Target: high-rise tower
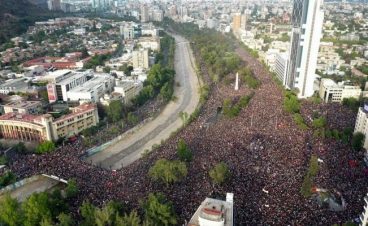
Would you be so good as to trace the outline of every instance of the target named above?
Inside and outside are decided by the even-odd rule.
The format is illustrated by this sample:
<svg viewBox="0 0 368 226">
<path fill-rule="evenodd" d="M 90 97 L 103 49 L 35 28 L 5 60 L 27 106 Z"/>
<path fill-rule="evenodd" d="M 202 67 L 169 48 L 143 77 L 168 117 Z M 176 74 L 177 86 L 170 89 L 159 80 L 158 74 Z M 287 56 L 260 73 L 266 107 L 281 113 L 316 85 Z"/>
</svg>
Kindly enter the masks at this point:
<svg viewBox="0 0 368 226">
<path fill-rule="evenodd" d="M 292 28 L 291 41 L 289 55 L 289 66 L 287 76 L 285 80 L 285 86 L 291 89 L 299 89 L 298 98 L 304 98 L 312 96 L 314 92 L 313 88 L 315 77 L 315 72 L 317 63 L 317 59 L 320 41 L 322 34 L 322 29 L 324 14 L 324 12 L 322 8 L 323 0 L 294 0 L 293 4 L 292 21 Z"/>
</svg>

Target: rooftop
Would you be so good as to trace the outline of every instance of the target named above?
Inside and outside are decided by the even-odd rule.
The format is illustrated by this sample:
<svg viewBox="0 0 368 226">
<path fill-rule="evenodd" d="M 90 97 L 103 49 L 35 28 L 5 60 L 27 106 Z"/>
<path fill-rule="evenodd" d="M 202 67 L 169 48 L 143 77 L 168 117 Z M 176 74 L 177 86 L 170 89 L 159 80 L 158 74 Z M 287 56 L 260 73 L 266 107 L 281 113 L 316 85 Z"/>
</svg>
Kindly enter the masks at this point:
<svg viewBox="0 0 368 226">
<path fill-rule="evenodd" d="M 15 108 L 26 108 L 35 106 L 40 105 L 41 105 L 41 102 L 39 101 L 14 101 L 9 103 L 8 103 L 3 106 L 5 106 Z"/>
<path fill-rule="evenodd" d="M 187 226 L 205 226 L 216 225 L 229 226 L 233 226 L 233 193 L 227 193 L 226 201 L 210 198 L 206 198 L 201 204 L 189 222 Z"/>
<path fill-rule="evenodd" d="M 18 121 L 32 123 L 36 124 L 40 124 L 39 122 L 43 116 L 44 115 L 37 115 L 23 114 L 11 112 L 0 116 L 0 120 L 7 120 Z"/>
<path fill-rule="evenodd" d="M 77 115 L 85 112 L 96 108 L 96 106 L 95 105 L 90 103 L 85 103 L 87 104 L 83 104 L 72 109 L 72 113 L 65 115 L 59 118 L 54 121 L 55 123 L 66 120 L 70 118 L 72 118 Z"/>
<path fill-rule="evenodd" d="M 88 92 L 97 87 L 105 84 L 102 84 L 107 80 L 113 78 L 109 75 L 99 75 L 94 77 L 85 83 L 69 91 L 70 92 Z"/>
</svg>

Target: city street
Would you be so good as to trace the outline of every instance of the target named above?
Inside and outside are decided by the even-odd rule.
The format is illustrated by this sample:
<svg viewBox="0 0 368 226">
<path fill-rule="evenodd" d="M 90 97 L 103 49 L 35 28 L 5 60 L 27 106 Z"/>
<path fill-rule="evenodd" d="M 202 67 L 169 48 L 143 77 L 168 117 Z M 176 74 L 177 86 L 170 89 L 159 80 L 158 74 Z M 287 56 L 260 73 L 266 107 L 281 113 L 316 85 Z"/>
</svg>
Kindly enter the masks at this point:
<svg viewBox="0 0 368 226">
<path fill-rule="evenodd" d="M 176 40 L 175 63 L 175 68 L 176 74 L 175 79 L 175 83 L 180 85 L 175 85 L 174 90 L 175 101 L 171 101 L 160 114 L 160 115 L 140 128 L 134 133 L 125 137 L 121 140 L 102 151 L 86 159 L 86 161 L 92 161 L 92 163 L 107 168 L 118 169 L 128 165 L 141 157 L 145 150 L 150 150 L 154 144 L 160 144 L 162 140 L 166 140 L 175 131 L 182 126 L 183 122 L 179 116 L 180 112 L 185 112 L 189 115 L 195 111 L 199 101 L 199 81 L 196 75 L 194 67 L 195 65 L 190 47 L 189 42 L 182 37 L 181 36 L 173 35 Z"/>
</svg>

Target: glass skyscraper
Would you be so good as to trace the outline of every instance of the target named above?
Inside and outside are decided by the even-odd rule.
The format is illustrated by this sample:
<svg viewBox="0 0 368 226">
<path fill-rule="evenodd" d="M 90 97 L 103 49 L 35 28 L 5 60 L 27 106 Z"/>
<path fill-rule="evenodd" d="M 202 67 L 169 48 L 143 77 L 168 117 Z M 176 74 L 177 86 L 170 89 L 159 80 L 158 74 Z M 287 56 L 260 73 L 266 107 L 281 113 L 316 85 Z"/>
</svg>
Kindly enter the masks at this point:
<svg viewBox="0 0 368 226">
<path fill-rule="evenodd" d="M 320 41 L 322 35 L 322 31 L 324 12 L 322 8 L 323 0 L 294 0 L 293 4 L 292 19 L 292 29 L 288 68 L 284 82 L 285 86 L 291 89 L 298 89 L 298 98 L 304 98 L 312 96 L 314 92 L 313 88 L 314 84 L 318 53 Z"/>
</svg>

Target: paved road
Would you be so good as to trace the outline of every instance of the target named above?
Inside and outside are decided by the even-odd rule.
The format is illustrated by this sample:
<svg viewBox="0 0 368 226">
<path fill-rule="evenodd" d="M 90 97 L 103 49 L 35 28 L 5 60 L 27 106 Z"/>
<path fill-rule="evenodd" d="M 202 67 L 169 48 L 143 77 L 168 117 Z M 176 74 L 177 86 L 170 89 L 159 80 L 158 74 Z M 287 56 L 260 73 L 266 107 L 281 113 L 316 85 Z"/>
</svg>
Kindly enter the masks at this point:
<svg viewBox="0 0 368 226">
<path fill-rule="evenodd" d="M 194 70 L 195 64 L 194 59 L 188 42 L 182 36 L 173 35 L 176 40 L 175 63 L 175 69 L 176 73 L 175 80 L 181 86 L 175 86 L 174 95 L 178 99 L 170 102 L 164 109 L 160 115 L 153 120 L 149 122 L 132 134 L 127 136 L 115 144 L 96 154 L 90 157 L 86 160 L 106 168 L 118 169 L 128 165 L 140 158 L 143 152 L 147 149 L 151 149 L 152 145 L 158 144 L 163 140 L 169 138 L 170 134 L 182 126 L 183 122 L 179 116 L 179 112 L 187 112 L 189 116 L 197 107 L 199 100 L 199 81 Z"/>
</svg>

